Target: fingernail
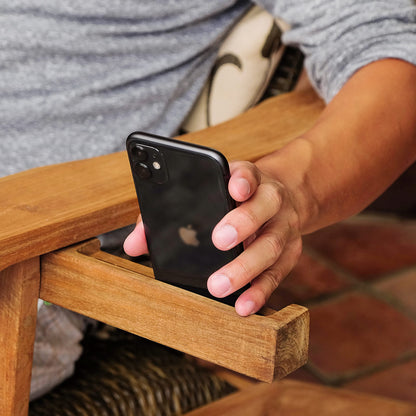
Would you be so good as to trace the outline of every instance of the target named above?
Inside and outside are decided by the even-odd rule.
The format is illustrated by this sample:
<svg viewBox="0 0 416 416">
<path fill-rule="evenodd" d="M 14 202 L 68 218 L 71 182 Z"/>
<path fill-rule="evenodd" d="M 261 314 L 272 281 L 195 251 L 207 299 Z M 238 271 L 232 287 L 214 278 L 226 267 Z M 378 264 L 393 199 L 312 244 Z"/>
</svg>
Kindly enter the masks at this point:
<svg viewBox="0 0 416 416">
<path fill-rule="evenodd" d="M 221 248 L 226 249 L 236 244 L 238 235 L 236 229 L 232 226 L 228 224 L 226 224 L 219 229 L 216 234 L 216 239 L 217 243 Z"/>
<path fill-rule="evenodd" d="M 239 303 L 236 305 L 236 309 L 237 313 L 241 316 L 248 316 L 254 314 L 256 311 L 256 306 L 254 302 L 250 300 L 248 301 Z"/>
<path fill-rule="evenodd" d="M 212 275 L 210 278 L 208 282 L 208 286 L 210 293 L 214 296 L 219 297 L 223 297 L 228 294 L 228 293 L 231 289 L 231 284 L 229 279 L 226 275 L 220 274 L 216 275 Z"/>
<path fill-rule="evenodd" d="M 235 181 L 238 181 L 239 185 L 239 189 L 241 193 L 244 197 L 247 197 L 250 193 L 250 185 L 248 181 L 246 179 L 242 178 L 239 178 Z"/>
</svg>

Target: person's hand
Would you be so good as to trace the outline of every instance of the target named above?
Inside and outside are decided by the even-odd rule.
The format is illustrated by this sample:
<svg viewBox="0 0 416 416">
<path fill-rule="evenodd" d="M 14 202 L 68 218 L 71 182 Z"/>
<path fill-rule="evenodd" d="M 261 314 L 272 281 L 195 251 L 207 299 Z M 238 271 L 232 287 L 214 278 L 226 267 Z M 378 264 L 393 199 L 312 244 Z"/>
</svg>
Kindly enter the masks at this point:
<svg viewBox="0 0 416 416">
<path fill-rule="evenodd" d="M 301 252 L 302 245 L 299 228 L 299 219 L 290 195 L 283 185 L 260 171 L 254 164 L 247 162 L 235 162 L 230 164 L 231 176 L 229 183 L 229 193 L 240 204 L 219 222 L 213 231 L 212 237 L 214 245 L 221 250 L 228 250 L 242 242 L 245 246 L 245 251 L 235 259 L 210 276 L 207 283 L 211 295 L 221 298 L 230 294 L 251 282 L 251 286 L 238 299 L 235 306 L 238 314 L 245 316 L 255 313 L 263 306 L 282 280 L 295 265 Z M 124 241 L 124 250 L 128 255 L 137 256 L 148 252 L 142 220 L 139 216 L 136 228 Z"/>
<path fill-rule="evenodd" d="M 227 250 L 244 241 L 245 251 L 235 259 L 210 276 L 207 283 L 210 294 L 222 298 L 252 282 L 250 288 L 243 292 L 237 300 L 235 307 L 238 314 L 242 316 L 246 316 L 257 312 L 266 302 L 274 290 L 295 265 L 300 255 L 302 248 L 299 217 L 295 209 L 293 198 L 284 185 L 259 170 L 254 164 L 247 162 L 235 162 L 230 164 L 231 176 L 229 183 L 230 196 L 241 204 L 225 216 L 217 225 L 213 231 L 212 237 L 214 245 L 220 250 Z"/>
<path fill-rule="evenodd" d="M 132 232 L 128 235 L 124 242 L 123 247 L 125 252 L 130 256 L 135 257 L 148 253 L 148 249 L 142 220 L 141 215 L 139 215 L 136 226 Z"/>
</svg>

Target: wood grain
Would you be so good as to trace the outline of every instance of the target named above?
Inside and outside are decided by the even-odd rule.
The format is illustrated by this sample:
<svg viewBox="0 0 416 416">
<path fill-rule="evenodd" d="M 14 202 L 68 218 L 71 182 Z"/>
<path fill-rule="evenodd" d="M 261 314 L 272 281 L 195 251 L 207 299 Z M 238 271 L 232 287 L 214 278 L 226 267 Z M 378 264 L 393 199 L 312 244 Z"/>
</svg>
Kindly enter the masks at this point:
<svg viewBox="0 0 416 416">
<path fill-rule="evenodd" d="M 28 258 L 66 246 L 134 222 L 138 212 L 138 206 L 134 191 L 126 154 L 123 152 L 91 159 L 38 168 L 0 179 L 0 269 Z"/>
<path fill-rule="evenodd" d="M 285 379 L 271 384 L 259 384 L 251 386 L 241 391 L 194 411 L 187 413 L 187 416 L 216 416 L 220 415 L 235 416 L 247 415 L 254 416 L 317 416 L 352 416 L 416 416 L 416 407 L 412 404 L 341 389 L 336 389 L 319 385 Z"/>
<path fill-rule="evenodd" d="M 307 359 L 309 316 L 307 309 L 297 305 L 291 305 L 278 312 L 274 311 L 266 316 L 253 315 L 244 319 L 236 314 L 234 308 L 158 281 L 151 277 L 151 269 L 105 253 L 94 254 L 94 247 L 98 246 L 94 243 L 69 248 L 43 256 L 41 264 L 42 281 L 40 295 L 43 299 L 173 348 L 260 380 L 270 382 L 276 378 L 280 378 L 304 364 Z"/>
<path fill-rule="evenodd" d="M 139 212 L 126 154 L 122 152 L 91 159 L 38 168 L 0 179 L 0 270 L 22 260 L 43 254 L 129 224 L 134 222 Z M 313 124 L 322 110 L 323 104 L 312 91 L 292 93 L 267 100 L 253 109 L 230 121 L 208 129 L 180 137 L 181 139 L 214 147 L 221 151 L 231 160 L 240 159 L 255 160 L 261 156 L 279 148 L 293 138 L 301 134 Z"/>
<path fill-rule="evenodd" d="M 40 280 L 39 265 L 39 258 L 33 258 L 12 266 L 0 272 L 0 386 L 0 415 L 7 415 L 20 416 L 27 415 L 29 398 L 30 384 L 37 311 L 37 301 L 39 293 Z"/>
</svg>

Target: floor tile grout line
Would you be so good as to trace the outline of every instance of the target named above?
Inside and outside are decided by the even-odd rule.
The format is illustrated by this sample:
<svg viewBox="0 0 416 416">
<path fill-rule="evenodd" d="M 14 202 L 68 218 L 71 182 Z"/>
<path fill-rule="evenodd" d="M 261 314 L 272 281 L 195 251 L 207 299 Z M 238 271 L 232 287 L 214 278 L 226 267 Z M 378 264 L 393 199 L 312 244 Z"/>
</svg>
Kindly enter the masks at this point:
<svg viewBox="0 0 416 416">
<path fill-rule="evenodd" d="M 411 361 L 416 358 L 416 349 L 413 351 L 408 351 L 394 359 L 360 369 L 351 370 L 344 373 L 340 376 L 331 376 L 320 370 L 318 366 L 309 361 L 305 366 L 308 371 L 320 381 L 326 385 L 334 387 L 342 387 L 346 384 L 353 381 L 358 380 L 389 369 L 401 364 Z"/>
<path fill-rule="evenodd" d="M 396 296 L 380 289 L 369 285 L 370 286 L 366 286 L 363 292 L 374 297 L 375 298 L 386 303 L 409 319 L 416 322 L 416 314 L 412 313 Z"/>
<path fill-rule="evenodd" d="M 399 277 L 404 274 L 414 271 L 416 272 L 416 260 L 415 258 L 415 263 L 411 265 L 406 266 L 375 276 L 371 277 L 370 279 L 365 282 L 372 285 L 377 283 L 385 281 L 392 280 Z"/>
<path fill-rule="evenodd" d="M 352 272 L 345 269 L 337 263 L 333 261 L 309 245 L 305 244 L 304 252 L 338 275 L 346 283 L 352 286 L 300 303 L 308 307 L 330 303 L 351 293 L 359 293 L 370 296 L 388 305 L 412 321 L 416 321 L 416 316 L 401 302 L 399 298 L 385 290 L 376 287 L 377 283 L 396 279 L 409 272 L 416 271 L 416 262 L 412 265 L 407 266 L 383 273 L 366 280 L 359 278 Z M 304 367 L 308 371 L 322 383 L 335 387 L 342 387 L 350 382 L 364 378 L 416 359 L 416 350 L 411 349 L 394 358 L 382 361 L 373 365 L 346 372 L 340 375 L 334 375 L 326 373 L 310 361 Z M 385 215 L 372 215 L 372 218 L 365 214 L 360 214 L 360 218 L 355 218 L 349 223 L 369 222 L 376 225 L 378 224 L 383 225 L 389 224 L 406 227 L 407 224 L 416 225 L 415 219 L 395 217 L 386 218 Z"/>
<path fill-rule="evenodd" d="M 304 252 L 309 255 L 314 259 L 318 261 L 322 264 L 327 267 L 332 271 L 339 275 L 349 283 L 354 284 L 361 283 L 362 281 L 352 273 L 328 258 L 315 249 L 308 245 L 304 245 Z"/>
<path fill-rule="evenodd" d="M 395 365 L 401 361 L 409 360 L 416 357 L 416 345 L 414 350 L 404 352 L 403 354 L 398 357 L 387 362 L 365 367 L 361 370 L 356 370 L 358 375 L 353 374 L 340 377 L 333 377 L 329 376 L 320 370 L 312 361 L 308 361 L 305 367 L 316 377 L 321 381 L 327 384 L 336 386 L 354 379 L 364 376 L 368 373 L 376 372 Z M 359 293 L 367 295 L 385 303 L 404 316 L 414 322 L 414 318 L 403 308 L 398 308 L 383 296 L 381 296 L 365 284 L 361 284 L 361 290 L 357 290 L 357 288 L 352 288 L 351 290 L 342 292 L 316 304 L 312 302 L 303 304 L 310 309 L 314 306 L 319 306 L 335 302 L 350 294 Z"/>
<path fill-rule="evenodd" d="M 416 348 L 415 351 L 406 352 L 400 356 L 395 359 L 386 362 L 379 365 L 369 367 L 366 372 L 340 384 L 340 386 L 344 386 L 347 383 L 367 377 L 393 368 L 399 365 L 408 363 L 416 359 Z"/>
<path fill-rule="evenodd" d="M 387 303 L 394 308 L 398 310 L 406 316 L 415 321 L 416 318 L 397 298 L 391 299 L 391 296 L 383 296 L 384 293 L 388 294 L 388 292 L 380 293 L 380 289 L 374 288 L 374 285 L 381 281 L 386 281 L 391 275 L 394 280 L 394 276 L 398 277 L 410 271 L 416 270 L 416 265 L 399 269 L 391 273 L 387 274 L 369 282 L 361 280 L 352 273 L 346 270 L 308 246 L 305 252 L 342 277 L 346 282 L 351 284 L 351 286 L 341 290 L 317 297 L 303 303 L 305 307 L 311 307 L 327 303 L 333 299 L 339 299 L 342 295 L 355 291 L 369 294 Z"/>
<path fill-rule="evenodd" d="M 364 284 L 371 285 L 377 283 L 381 281 L 392 279 L 413 271 L 416 271 L 416 258 L 414 264 L 396 269 L 391 271 L 374 276 L 372 276 L 368 279 L 361 278 L 356 275 L 352 272 L 346 269 L 319 252 L 315 249 L 305 244 L 303 251 L 307 254 L 345 279 L 350 283 L 355 284 Z"/>
<path fill-rule="evenodd" d="M 365 224 L 369 223 L 373 225 L 379 224 L 381 226 L 390 224 L 405 227 L 408 225 L 412 226 L 416 226 L 416 218 L 404 218 L 393 214 L 389 215 L 377 213 L 369 213 L 363 212 L 348 218 L 341 222 L 353 225 Z M 321 262 L 332 270 L 338 273 L 343 277 L 353 282 L 356 281 L 363 282 L 363 278 L 359 277 L 330 259 L 326 255 L 322 254 L 316 249 L 314 249 L 310 244 L 304 243 L 304 252 L 310 255 L 317 260 Z M 374 276 L 370 276 L 370 280 L 366 283 L 371 283 L 379 280 L 401 271 L 404 272 L 408 269 L 411 269 L 416 266 L 416 259 L 415 264 Z"/>
<path fill-rule="evenodd" d="M 369 284 L 373 285 L 379 283 L 391 281 L 395 279 L 399 278 L 406 274 L 414 272 L 416 273 L 416 258 L 415 260 L 415 264 L 405 267 L 386 273 L 383 274 L 379 276 Z"/>
</svg>

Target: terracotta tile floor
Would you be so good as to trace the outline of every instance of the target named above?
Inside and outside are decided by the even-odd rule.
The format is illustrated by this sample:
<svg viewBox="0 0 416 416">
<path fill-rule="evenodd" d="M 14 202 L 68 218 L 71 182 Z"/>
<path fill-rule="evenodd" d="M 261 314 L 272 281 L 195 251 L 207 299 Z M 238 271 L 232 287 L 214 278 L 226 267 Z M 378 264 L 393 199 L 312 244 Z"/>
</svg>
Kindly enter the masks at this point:
<svg viewBox="0 0 416 416">
<path fill-rule="evenodd" d="M 270 300 L 273 306 L 281 307 L 293 302 L 305 305 L 310 309 L 311 317 L 310 351 L 308 364 L 290 376 L 296 379 L 351 389 L 416 403 L 416 220 L 402 220 L 390 217 L 361 215 L 313 234 L 304 238 L 304 252 L 298 265 Z"/>
</svg>

